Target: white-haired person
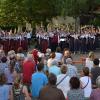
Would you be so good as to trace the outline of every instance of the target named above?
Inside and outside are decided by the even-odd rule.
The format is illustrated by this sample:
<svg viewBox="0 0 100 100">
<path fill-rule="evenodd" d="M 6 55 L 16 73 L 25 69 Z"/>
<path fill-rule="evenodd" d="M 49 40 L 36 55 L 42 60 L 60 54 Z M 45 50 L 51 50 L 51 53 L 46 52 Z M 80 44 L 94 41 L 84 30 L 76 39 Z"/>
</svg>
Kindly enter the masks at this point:
<svg viewBox="0 0 100 100">
<path fill-rule="evenodd" d="M 14 50 L 10 50 L 8 53 L 7 57 L 8 61 L 9 64 L 10 62 L 11 61 L 16 61 L 16 54 Z"/>
<path fill-rule="evenodd" d="M 75 76 L 73 77 L 77 76 L 76 77 L 78 76 L 78 72 L 76 66 L 73 65 L 73 60 L 71 58 L 67 58 L 66 61 L 66 62 L 68 69 L 67 74 L 71 77 Z"/>
<path fill-rule="evenodd" d="M 98 79 L 97 77 L 96 82 L 97 88 L 93 90 L 90 96 L 90 100 L 100 100 L 100 76 L 98 76 Z"/>
<path fill-rule="evenodd" d="M 49 60 L 50 52 L 51 54 L 51 49 L 47 48 L 46 51 L 45 56 L 47 61 L 48 58 Z"/>
</svg>

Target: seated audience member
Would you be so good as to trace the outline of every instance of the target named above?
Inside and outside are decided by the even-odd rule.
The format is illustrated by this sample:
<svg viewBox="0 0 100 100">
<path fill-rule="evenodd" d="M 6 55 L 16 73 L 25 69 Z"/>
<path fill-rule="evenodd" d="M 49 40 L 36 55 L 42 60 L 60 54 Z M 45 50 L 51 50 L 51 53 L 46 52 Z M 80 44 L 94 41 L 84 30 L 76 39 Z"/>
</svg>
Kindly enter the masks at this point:
<svg viewBox="0 0 100 100">
<path fill-rule="evenodd" d="M 97 88 L 93 90 L 90 96 L 90 100 L 100 100 L 100 75 L 96 80 L 96 84 Z"/>
<path fill-rule="evenodd" d="M 70 80 L 70 88 L 71 88 L 68 92 L 67 97 L 68 95 L 68 100 L 85 100 L 84 96 L 84 92 L 80 87 L 80 80 L 76 77 L 72 77 Z"/>
<path fill-rule="evenodd" d="M 60 73 L 61 74 L 60 68 L 58 66 L 58 62 L 56 60 L 52 60 L 51 67 L 49 67 L 49 73 L 52 73 L 56 75 L 57 77 Z"/>
<path fill-rule="evenodd" d="M 76 66 L 73 65 L 73 62 L 71 58 L 69 58 L 66 60 L 67 68 L 68 66 L 68 71 L 67 72 L 68 76 L 73 77 L 74 76 L 78 76 L 78 74 Z"/>
<path fill-rule="evenodd" d="M 48 77 L 48 82 L 49 80 L 48 85 L 44 86 L 41 90 L 39 96 L 39 100 L 65 100 L 65 99 L 64 95 L 62 91 L 56 87 L 56 83 L 57 79 L 55 75 L 51 73 Z"/>
<path fill-rule="evenodd" d="M 100 77 L 100 70 L 99 63 L 99 59 L 97 58 L 95 58 L 93 62 L 94 63 L 94 67 L 91 69 L 91 73 L 92 85 L 93 88 L 96 88 L 96 80 L 99 75 Z"/>
<path fill-rule="evenodd" d="M 92 67 L 93 69 L 94 63 L 93 65 L 94 56 L 95 58 L 94 52 L 89 52 L 89 55 L 87 59 L 86 57 L 85 66 L 89 68 L 89 70 L 90 72 Z"/>
<path fill-rule="evenodd" d="M 87 100 L 89 99 L 92 89 L 91 77 L 90 79 L 89 74 L 89 68 L 88 67 L 84 67 L 82 71 L 82 77 L 80 79 L 82 88 L 84 91 L 84 95 L 86 99 Z"/>
<path fill-rule="evenodd" d="M 67 97 L 67 93 L 69 89 L 70 91 L 70 87 L 69 83 L 70 77 L 66 74 L 67 72 L 67 67 L 64 63 L 61 67 L 61 74 L 57 76 L 57 88 L 62 90 L 65 97 L 66 99 Z"/>
<path fill-rule="evenodd" d="M 37 69 L 38 71 L 32 74 L 32 80 L 31 78 L 32 86 L 32 94 L 33 100 L 37 100 L 38 99 L 40 90 L 45 86 L 48 82 L 47 76 L 43 73 L 44 64 L 43 63 L 39 63 L 37 66 Z"/>
</svg>

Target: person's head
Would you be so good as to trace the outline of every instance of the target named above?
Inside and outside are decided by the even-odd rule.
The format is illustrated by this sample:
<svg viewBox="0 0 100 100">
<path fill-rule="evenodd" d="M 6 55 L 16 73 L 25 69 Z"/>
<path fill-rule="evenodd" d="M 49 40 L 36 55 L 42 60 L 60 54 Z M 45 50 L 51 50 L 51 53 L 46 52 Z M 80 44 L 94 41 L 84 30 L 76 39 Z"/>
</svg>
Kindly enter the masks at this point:
<svg viewBox="0 0 100 100">
<path fill-rule="evenodd" d="M 70 85 L 71 89 L 79 89 L 80 87 L 80 82 L 79 78 L 75 77 L 72 77 L 70 80 Z"/>
<path fill-rule="evenodd" d="M 16 60 L 19 61 L 23 61 L 25 58 L 24 54 L 18 54 L 20 53 L 16 54 Z"/>
<path fill-rule="evenodd" d="M 88 67 L 84 67 L 82 70 L 84 76 L 89 76 L 89 68 Z"/>
<path fill-rule="evenodd" d="M 99 66 L 99 62 L 100 62 L 98 58 L 95 58 L 93 62 L 95 66 Z"/>
<path fill-rule="evenodd" d="M 53 60 L 51 63 L 51 66 L 55 66 L 53 65 L 58 66 L 58 64 L 57 60 Z"/>
<path fill-rule="evenodd" d="M 96 84 L 99 89 L 100 87 L 100 76 L 98 76 L 96 80 Z"/>
<path fill-rule="evenodd" d="M 95 54 L 94 56 L 94 52 L 89 52 L 89 55 L 88 55 L 90 59 L 92 59 L 93 61 Z"/>
<path fill-rule="evenodd" d="M 8 57 L 10 60 L 15 59 L 16 55 L 14 50 L 10 50 L 8 53 Z"/>
<path fill-rule="evenodd" d="M 57 79 L 56 75 L 52 73 L 50 73 L 48 77 L 49 84 L 52 85 L 56 85 Z"/>
<path fill-rule="evenodd" d="M 51 53 L 51 49 L 47 48 L 46 51 L 46 53 L 50 54 Z"/>
<path fill-rule="evenodd" d="M 23 52 L 23 48 L 21 47 L 19 47 L 17 51 L 17 53 L 22 53 Z"/>
<path fill-rule="evenodd" d="M 27 55 L 27 60 L 33 61 L 34 59 L 33 55 L 29 53 Z"/>
<path fill-rule="evenodd" d="M 44 67 L 44 64 L 42 63 L 38 63 L 37 65 L 37 69 L 38 71 L 42 71 Z"/>
<path fill-rule="evenodd" d="M 72 64 L 73 62 L 74 61 L 70 58 L 67 58 L 66 60 L 66 64 Z"/>
<path fill-rule="evenodd" d="M 55 56 L 55 52 L 53 52 L 50 54 L 50 58 L 54 59 L 56 55 Z"/>
<path fill-rule="evenodd" d="M 61 67 L 61 72 L 62 74 L 66 74 L 67 70 L 67 68 L 66 64 L 63 64 Z"/>
<path fill-rule="evenodd" d="M 56 52 L 61 52 L 61 48 L 59 47 L 57 47 L 56 50 Z"/>
<path fill-rule="evenodd" d="M 6 78 L 4 73 L 3 73 L 1 74 L 0 75 L 0 85 L 4 85 L 6 82 Z"/>
<path fill-rule="evenodd" d="M 7 62 L 7 58 L 6 57 L 2 57 L 1 60 L 2 63 L 6 63 Z"/>
<path fill-rule="evenodd" d="M 64 53 L 65 58 L 66 57 L 70 57 L 71 56 L 71 52 L 69 50 L 65 50 Z"/>
</svg>

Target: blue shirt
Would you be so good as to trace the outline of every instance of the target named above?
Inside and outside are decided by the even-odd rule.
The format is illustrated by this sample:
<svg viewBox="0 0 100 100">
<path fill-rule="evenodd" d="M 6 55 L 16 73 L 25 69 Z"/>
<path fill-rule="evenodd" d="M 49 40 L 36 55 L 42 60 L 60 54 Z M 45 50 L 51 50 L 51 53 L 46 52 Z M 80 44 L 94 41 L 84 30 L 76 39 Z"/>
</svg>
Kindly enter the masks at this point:
<svg viewBox="0 0 100 100">
<path fill-rule="evenodd" d="M 61 74 L 60 68 L 54 65 L 54 66 L 49 67 L 49 73 L 52 73 L 56 75 L 57 77 L 60 73 Z"/>
<path fill-rule="evenodd" d="M 38 97 L 39 95 L 39 91 L 40 93 L 41 88 L 43 88 L 48 82 L 47 76 L 42 72 L 37 72 L 33 74 L 32 77 L 32 81 L 31 79 L 32 83 L 32 96 L 34 97 Z"/>
</svg>

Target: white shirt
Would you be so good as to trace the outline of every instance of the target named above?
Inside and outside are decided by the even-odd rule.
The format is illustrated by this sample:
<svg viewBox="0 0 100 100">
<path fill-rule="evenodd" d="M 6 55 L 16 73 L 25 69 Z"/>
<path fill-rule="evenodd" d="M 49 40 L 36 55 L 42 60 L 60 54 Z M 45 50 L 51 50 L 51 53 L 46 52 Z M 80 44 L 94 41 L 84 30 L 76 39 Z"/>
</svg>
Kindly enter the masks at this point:
<svg viewBox="0 0 100 100">
<path fill-rule="evenodd" d="M 92 83 L 91 83 L 91 78 L 87 76 L 85 76 L 80 78 L 82 84 L 82 86 L 84 89 L 83 90 L 84 90 L 84 95 L 85 97 L 90 97 L 91 91 L 92 91 L 92 85 L 91 85 Z M 88 83 L 88 78 L 89 78 L 89 83 Z M 89 84 L 87 85 L 87 83 Z M 87 85 L 87 86 L 86 85 Z M 85 86 L 86 86 L 86 87 Z M 85 88 L 84 87 L 85 87 Z"/>
<path fill-rule="evenodd" d="M 69 80 L 70 82 L 70 78 L 71 77 L 67 76 L 66 77 L 60 84 L 58 84 L 57 88 L 62 90 L 63 93 L 66 99 L 67 96 L 67 93 L 70 89 Z M 59 83 L 65 76 L 67 74 L 61 74 L 57 76 L 57 83 Z"/>
<path fill-rule="evenodd" d="M 93 62 L 94 61 L 92 61 L 88 58 L 86 58 L 85 65 L 85 66 L 89 68 L 90 72 L 91 71 L 91 67 L 92 69 L 94 65 Z"/>
</svg>

